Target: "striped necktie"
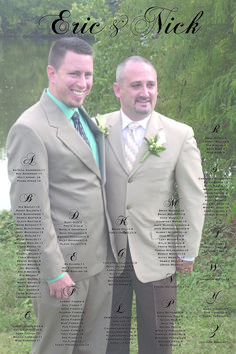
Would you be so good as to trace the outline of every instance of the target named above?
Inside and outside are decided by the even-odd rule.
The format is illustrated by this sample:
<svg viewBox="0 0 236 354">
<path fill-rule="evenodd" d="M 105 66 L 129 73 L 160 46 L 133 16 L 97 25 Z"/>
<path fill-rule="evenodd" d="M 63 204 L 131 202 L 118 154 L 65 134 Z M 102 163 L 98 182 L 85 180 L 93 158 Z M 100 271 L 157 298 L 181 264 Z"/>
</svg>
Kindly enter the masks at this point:
<svg viewBox="0 0 236 354">
<path fill-rule="evenodd" d="M 88 145 L 91 148 L 88 138 L 81 123 L 79 114 L 76 110 L 71 118 L 74 124 L 75 129 L 78 131 L 84 140 Z"/>
<path fill-rule="evenodd" d="M 139 149 L 137 136 L 136 133 L 136 129 L 141 125 L 137 122 L 133 122 L 128 125 L 128 130 L 125 142 L 125 147 L 124 145 L 125 152 L 125 154 L 127 165 L 130 172 L 136 159 L 136 155 L 137 155 Z"/>
</svg>

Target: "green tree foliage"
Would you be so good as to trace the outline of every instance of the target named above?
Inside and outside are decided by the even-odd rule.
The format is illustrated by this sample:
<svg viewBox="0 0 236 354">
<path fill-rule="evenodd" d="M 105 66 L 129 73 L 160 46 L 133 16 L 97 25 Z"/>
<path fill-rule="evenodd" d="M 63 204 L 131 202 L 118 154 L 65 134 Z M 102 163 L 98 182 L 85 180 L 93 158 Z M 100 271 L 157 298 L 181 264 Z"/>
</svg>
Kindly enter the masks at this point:
<svg viewBox="0 0 236 354">
<path fill-rule="evenodd" d="M 59 0 L 23 0 L 19 1 L 15 0 L 0 0 L 0 23 L 1 27 L 0 30 L 0 34 L 7 36 L 43 36 L 52 34 L 50 27 L 48 26 L 39 25 L 39 19 L 43 16 L 50 14 L 58 15 L 61 10 L 71 8 L 73 1 Z"/>
<path fill-rule="evenodd" d="M 213 178 L 221 177 L 225 194 L 230 193 L 231 205 L 235 199 L 235 188 L 233 142 L 235 138 L 236 105 L 235 101 L 236 79 L 236 3 L 232 0 L 196 0 L 192 1 L 180 0 L 170 0 L 156 3 L 151 0 L 144 1 L 118 0 L 65 1 L 61 0 L 23 0 L 19 2 L 12 0 L 7 1 L 0 0 L 1 15 L 0 23 L 3 34 L 20 35 L 55 35 L 50 25 L 54 17 L 45 17 L 39 25 L 38 21 L 42 16 L 53 15 L 58 16 L 63 9 L 70 10 L 70 17 L 66 20 L 69 24 L 69 30 L 65 35 L 77 35 L 94 43 L 95 54 L 94 81 L 93 89 L 86 103 L 90 114 L 95 115 L 119 109 L 120 105 L 113 92 L 113 83 L 115 79 L 115 70 L 121 60 L 132 55 L 141 55 L 150 60 L 156 68 L 158 75 L 159 95 L 156 109 L 161 113 L 170 117 L 191 125 L 194 129 L 198 144 L 201 150 L 206 177 L 212 176 L 212 169 L 216 170 Z M 185 33 L 194 18 L 199 24 L 195 33 Z M 93 28 L 95 35 L 91 34 L 90 27 L 94 22 L 101 25 Z M 81 27 L 87 22 L 86 30 L 81 34 Z M 149 8 L 153 8 L 145 19 L 144 14 Z M 76 33 L 72 32 L 76 22 L 78 24 Z M 212 134 L 214 127 L 218 127 L 218 133 Z M 214 146 L 218 149 L 216 154 L 213 150 Z M 174 27 L 179 23 L 184 23 L 178 27 Z M 197 20 L 196 14 L 200 16 Z"/>
<path fill-rule="evenodd" d="M 235 206 L 235 190 L 236 180 L 234 174 L 235 161 L 234 152 L 236 113 L 235 97 L 236 79 L 236 4 L 230 0 L 185 1 L 168 1 L 168 5 L 162 5 L 169 9 L 175 9 L 164 24 L 168 11 L 162 13 L 162 28 L 158 27 L 158 10 L 152 13 L 151 24 L 155 24 L 149 32 L 144 19 L 144 12 L 154 4 L 148 1 L 143 6 L 143 2 L 137 1 L 134 6 L 130 0 L 119 2 L 119 9 L 114 15 L 110 23 L 110 31 L 104 31 L 96 36 L 95 85 L 89 100 L 93 114 L 107 112 L 119 108 L 119 103 L 113 94 L 112 85 L 115 80 L 115 70 L 118 63 L 127 56 L 134 55 L 142 55 L 151 61 L 157 70 L 159 85 L 159 96 L 157 108 L 161 113 L 193 126 L 202 155 L 206 179 L 211 179 L 211 183 L 207 183 L 213 204 L 225 203 L 226 214 L 221 213 L 220 217 L 229 219 L 236 214 Z M 183 22 L 186 28 L 200 11 L 203 11 L 196 34 L 190 33 L 174 34 L 173 28 L 176 23 Z M 121 21 L 128 18 L 128 24 L 119 30 L 116 36 L 112 36 L 112 29 L 116 25 L 121 27 Z M 172 23 L 168 30 L 165 34 L 165 29 L 168 23 Z M 220 183 L 217 188 L 213 188 L 217 179 Z M 216 214 L 215 206 L 211 207 Z M 170 21 L 173 15 L 175 21 Z M 180 26 L 176 32 L 181 31 Z M 222 198 L 222 192 L 226 199 Z M 136 21 L 136 32 L 134 25 Z"/>
</svg>

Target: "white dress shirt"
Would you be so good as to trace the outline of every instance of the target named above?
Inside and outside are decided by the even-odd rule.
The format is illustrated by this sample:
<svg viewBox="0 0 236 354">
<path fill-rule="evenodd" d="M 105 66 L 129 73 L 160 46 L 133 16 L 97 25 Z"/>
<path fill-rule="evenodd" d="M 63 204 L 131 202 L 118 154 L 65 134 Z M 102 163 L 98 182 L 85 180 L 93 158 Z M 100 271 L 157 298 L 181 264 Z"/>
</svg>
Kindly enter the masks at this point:
<svg viewBox="0 0 236 354">
<path fill-rule="evenodd" d="M 140 148 L 141 145 L 144 137 L 149 120 L 151 116 L 152 115 L 150 115 L 145 118 L 139 121 L 137 121 L 140 125 L 136 130 L 136 134 L 138 142 L 138 147 Z M 131 120 L 121 109 L 122 128 L 122 132 L 123 146 L 125 146 L 126 136 L 129 129 L 128 126 L 131 123 L 135 121 Z"/>
</svg>

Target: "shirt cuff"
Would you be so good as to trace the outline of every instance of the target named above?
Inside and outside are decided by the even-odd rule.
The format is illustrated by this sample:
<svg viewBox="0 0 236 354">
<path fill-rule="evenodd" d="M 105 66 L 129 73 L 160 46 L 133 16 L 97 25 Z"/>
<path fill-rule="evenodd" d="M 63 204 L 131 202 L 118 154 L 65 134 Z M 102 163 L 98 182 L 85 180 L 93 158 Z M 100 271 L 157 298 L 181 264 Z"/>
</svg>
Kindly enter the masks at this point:
<svg viewBox="0 0 236 354">
<path fill-rule="evenodd" d="M 180 256 L 179 254 L 178 257 L 185 261 L 194 261 L 195 257 L 188 257 L 190 258 Z"/>
<path fill-rule="evenodd" d="M 56 281 L 62 278 L 66 273 L 67 272 L 63 272 L 62 274 L 55 278 L 48 280 L 46 280 L 47 283 L 51 283 Z"/>
</svg>

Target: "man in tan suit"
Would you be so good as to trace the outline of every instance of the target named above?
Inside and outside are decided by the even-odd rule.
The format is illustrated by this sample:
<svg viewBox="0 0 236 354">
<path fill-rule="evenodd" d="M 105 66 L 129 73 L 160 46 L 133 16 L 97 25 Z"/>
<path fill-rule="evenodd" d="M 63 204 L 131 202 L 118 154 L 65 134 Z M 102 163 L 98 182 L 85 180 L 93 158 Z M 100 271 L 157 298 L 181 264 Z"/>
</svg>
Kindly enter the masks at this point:
<svg viewBox="0 0 236 354">
<path fill-rule="evenodd" d="M 62 38 L 53 44 L 50 51 L 47 72 L 49 80 L 49 88 L 43 92 L 40 101 L 25 111 L 12 127 L 8 136 L 7 145 L 9 164 L 9 177 L 11 181 L 11 205 L 19 231 L 24 235 L 27 247 L 25 269 L 30 290 L 35 314 L 37 319 L 36 330 L 33 346 L 33 353 L 44 354 L 105 353 L 107 344 L 106 335 L 111 308 L 112 289 L 108 281 L 109 274 L 104 266 L 107 260 L 112 260 L 106 215 L 106 205 L 104 199 L 105 172 L 104 167 L 104 136 L 88 116 L 82 106 L 84 99 L 90 92 L 93 81 L 93 50 L 86 42 L 77 38 Z"/>
<path fill-rule="evenodd" d="M 114 85 L 114 93 L 120 100 L 122 110 L 103 115 L 103 122 L 108 130 L 105 149 L 106 153 L 106 169 L 107 181 L 106 185 L 107 205 L 112 225 L 110 232 L 115 238 L 119 263 L 114 281 L 113 312 L 107 353 L 129 353 L 129 347 L 133 290 L 135 290 L 138 331 L 139 354 L 171 353 L 173 329 L 176 301 L 176 270 L 182 272 L 192 272 L 194 259 L 198 254 L 204 218 L 204 205 L 205 198 L 200 154 L 191 127 L 168 118 L 154 111 L 158 94 L 156 71 L 150 62 L 141 57 L 129 57 L 117 67 L 117 81 Z M 175 191 L 177 185 L 177 195 Z"/>
</svg>

